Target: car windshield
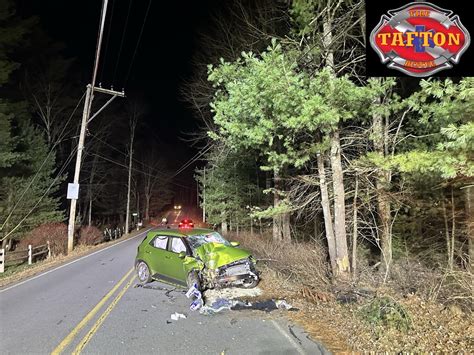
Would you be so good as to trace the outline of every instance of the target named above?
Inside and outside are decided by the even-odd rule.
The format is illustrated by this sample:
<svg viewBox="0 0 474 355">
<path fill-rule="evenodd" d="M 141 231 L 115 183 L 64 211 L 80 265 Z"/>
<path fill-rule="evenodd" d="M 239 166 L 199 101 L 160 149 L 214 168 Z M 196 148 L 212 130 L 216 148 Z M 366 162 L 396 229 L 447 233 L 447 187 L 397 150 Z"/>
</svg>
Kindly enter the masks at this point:
<svg viewBox="0 0 474 355">
<path fill-rule="evenodd" d="M 200 235 L 196 235 L 188 236 L 187 239 L 193 251 L 200 247 L 202 245 L 208 243 L 218 243 L 223 244 L 227 246 L 231 246 L 230 242 L 229 242 L 217 232 L 212 232 L 212 233 Z"/>
</svg>

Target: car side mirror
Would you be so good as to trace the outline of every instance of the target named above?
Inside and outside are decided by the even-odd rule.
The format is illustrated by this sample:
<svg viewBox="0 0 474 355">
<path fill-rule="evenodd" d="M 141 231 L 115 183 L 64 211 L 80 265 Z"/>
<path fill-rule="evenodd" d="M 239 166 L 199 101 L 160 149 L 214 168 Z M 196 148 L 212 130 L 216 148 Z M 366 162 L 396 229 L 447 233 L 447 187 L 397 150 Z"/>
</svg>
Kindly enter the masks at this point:
<svg viewBox="0 0 474 355">
<path fill-rule="evenodd" d="M 236 247 L 240 245 L 240 243 L 235 241 L 231 241 L 233 242 L 230 242 L 231 246 Z"/>
<path fill-rule="evenodd" d="M 186 252 L 183 251 L 179 253 L 178 256 L 179 258 L 184 259 L 186 256 Z"/>
</svg>

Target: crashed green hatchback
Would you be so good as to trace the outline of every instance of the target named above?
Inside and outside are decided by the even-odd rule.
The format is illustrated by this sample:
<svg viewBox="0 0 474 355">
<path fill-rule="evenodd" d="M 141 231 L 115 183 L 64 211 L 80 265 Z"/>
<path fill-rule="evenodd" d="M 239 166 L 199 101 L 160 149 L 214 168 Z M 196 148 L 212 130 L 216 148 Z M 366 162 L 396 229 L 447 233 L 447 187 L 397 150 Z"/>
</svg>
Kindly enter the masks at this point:
<svg viewBox="0 0 474 355">
<path fill-rule="evenodd" d="M 200 290 L 211 288 L 218 288 L 230 286 L 237 286 L 247 288 L 253 288 L 259 283 L 259 277 L 255 267 L 255 260 L 248 251 L 238 248 L 238 242 L 229 242 L 216 231 L 208 229 L 158 229 L 149 232 L 139 246 L 135 264 L 138 278 L 142 284 L 147 283 L 153 280 L 159 280 L 190 287 L 195 283 Z"/>
</svg>

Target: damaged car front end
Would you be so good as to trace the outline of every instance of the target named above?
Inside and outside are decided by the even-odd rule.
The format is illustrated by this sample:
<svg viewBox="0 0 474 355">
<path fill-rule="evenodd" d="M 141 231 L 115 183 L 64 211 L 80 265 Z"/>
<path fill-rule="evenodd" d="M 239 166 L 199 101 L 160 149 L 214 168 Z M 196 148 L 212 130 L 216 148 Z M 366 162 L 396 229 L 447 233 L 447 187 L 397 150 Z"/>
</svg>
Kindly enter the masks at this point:
<svg viewBox="0 0 474 355">
<path fill-rule="evenodd" d="M 202 262 L 202 267 L 199 273 L 201 284 L 203 288 L 218 288 L 234 286 L 249 288 L 255 287 L 259 281 L 259 277 L 255 267 L 256 261 L 249 252 L 243 249 L 237 248 L 238 243 L 231 243 L 226 240 L 216 232 L 212 232 L 207 234 L 190 236 L 187 238 L 193 250 L 193 257 L 197 260 Z"/>
<path fill-rule="evenodd" d="M 259 278 L 257 273 L 255 269 L 254 260 L 253 258 L 248 258 L 246 259 L 242 259 L 223 266 L 218 269 L 217 270 L 213 283 L 217 287 L 238 286 L 246 288 L 252 288 L 256 286 L 259 282 Z"/>
</svg>

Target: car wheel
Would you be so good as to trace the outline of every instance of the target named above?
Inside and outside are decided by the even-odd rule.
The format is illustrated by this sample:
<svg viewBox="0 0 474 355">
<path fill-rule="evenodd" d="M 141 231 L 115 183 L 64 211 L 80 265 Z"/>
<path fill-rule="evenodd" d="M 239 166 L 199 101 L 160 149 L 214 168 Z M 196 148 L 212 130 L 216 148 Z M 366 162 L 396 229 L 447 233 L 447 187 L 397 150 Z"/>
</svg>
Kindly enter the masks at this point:
<svg viewBox="0 0 474 355">
<path fill-rule="evenodd" d="M 243 281 L 241 285 L 244 288 L 254 288 L 258 285 L 259 281 L 259 279 L 257 278 L 250 278 L 243 280 Z"/>
<path fill-rule="evenodd" d="M 143 261 L 139 261 L 136 266 L 137 275 L 140 282 L 140 283 L 144 284 L 148 283 L 152 281 L 150 270 L 147 264 Z"/>
<path fill-rule="evenodd" d="M 198 274 L 196 271 L 192 271 L 188 274 L 187 279 L 187 284 L 188 288 L 191 288 L 193 284 L 196 284 L 199 291 L 203 291 L 201 289 L 201 285 Z"/>
</svg>

